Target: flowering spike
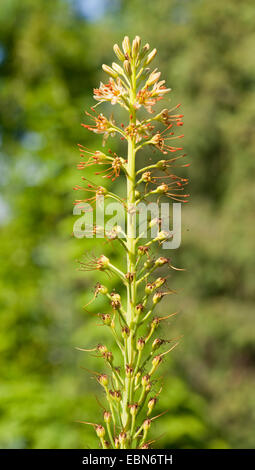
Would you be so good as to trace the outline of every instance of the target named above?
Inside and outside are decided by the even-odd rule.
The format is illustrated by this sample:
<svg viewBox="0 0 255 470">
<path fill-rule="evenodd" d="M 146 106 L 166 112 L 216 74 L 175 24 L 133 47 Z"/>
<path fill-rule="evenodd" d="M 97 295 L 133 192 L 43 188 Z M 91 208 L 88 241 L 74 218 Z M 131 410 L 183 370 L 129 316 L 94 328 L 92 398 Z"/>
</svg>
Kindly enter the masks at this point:
<svg viewBox="0 0 255 470">
<path fill-rule="evenodd" d="M 77 168 L 82 172 L 91 166 L 98 177 L 114 181 L 117 177 L 126 183 L 126 199 L 122 199 L 106 187 L 89 182 L 85 173 L 81 175 L 82 183 L 74 186 L 74 190 L 81 195 L 74 204 L 86 203 L 86 212 L 92 211 L 103 198 L 111 198 L 120 204 L 126 215 L 126 228 L 116 224 L 109 229 L 92 221 L 86 228 L 86 234 L 103 236 L 112 243 L 119 242 L 127 261 L 126 267 L 123 271 L 104 254 L 97 256 L 88 253 L 78 264 L 81 271 L 97 271 L 104 275 L 115 275 L 122 290 L 111 289 L 98 282 L 92 299 L 87 305 L 95 301 L 100 293 L 107 302 L 109 312 L 96 314 L 101 320 L 101 326 L 105 326 L 117 345 L 113 352 L 104 343 L 90 349 L 76 348 L 81 351 L 94 353 L 108 370 L 108 374 L 89 371 L 101 386 L 106 399 L 107 409 L 103 408 L 103 424 L 83 421 L 79 422 L 93 426 L 102 448 L 126 449 L 133 448 L 147 449 L 155 441 L 146 439 L 154 421 L 166 412 L 150 417 L 159 398 L 162 387 L 154 389 L 158 382 L 154 377 L 163 360 L 178 344 L 179 337 L 168 340 L 154 336 L 159 324 L 179 312 L 152 317 L 158 305 L 166 296 L 177 293 L 165 285 L 168 277 L 164 270 L 184 271 L 174 265 L 168 257 L 152 255 L 152 244 L 157 241 L 160 246 L 174 235 L 165 228 L 163 216 L 152 216 L 146 223 L 146 228 L 156 233 L 151 240 L 142 242 L 143 234 L 136 235 L 136 216 L 139 212 L 139 203 L 155 196 L 158 202 L 163 196 L 178 202 L 187 202 L 189 195 L 186 190 L 188 178 L 175 174 L 175 168 L 189 166 L 182 160 L 185 156 L 179 143 L 184 135 L 179 132 L 183 125 L 183 114 L 179 113 L 180 104 L 154 113 L 154 106 L 171 91 L 161 78 L 161 72 L 156 68 L 151 69 L 150 65 L 158 52 L 155 48 L 151 50 L 149 44 L 142 45 L 139 35 L 132 40 L 125 36 L 121 47 L 114 43 L 113 50 L 120 63 L 112 62 L 111 66 L 103 63 L 102 68 L 109 77 L 106 83 L 100 83 L 92 95 L 98 104 L 91 108 L 93 114 L 86 112 L 86 122 L 81 125 L 86 130 L 103 136 L 103 146 L 108 138 L 118 136 L 127 146 L 127 157 L 120 157 L 110 149 L 93 151 L 78 143 L 80 158 Z M 113 114 L 109 117 L 95 111 L 95 107 L 105 102 L 119 105 L 126 111 L 128 122 L 116 123 Z M 135 161 L 138 152 L 148 145 L 155 151 L 161 152 L 164 157 L 154 159 L 151 164 L 137 170 Z M 159 269 L 163 270 L 163 275 L 154 276 L 154 272 Z M 167 350 L 162 349 L 173 340 L 173 345 Z M 139 330 L 142 325 L 144 329 L 143 333 Z"/>
</svg>

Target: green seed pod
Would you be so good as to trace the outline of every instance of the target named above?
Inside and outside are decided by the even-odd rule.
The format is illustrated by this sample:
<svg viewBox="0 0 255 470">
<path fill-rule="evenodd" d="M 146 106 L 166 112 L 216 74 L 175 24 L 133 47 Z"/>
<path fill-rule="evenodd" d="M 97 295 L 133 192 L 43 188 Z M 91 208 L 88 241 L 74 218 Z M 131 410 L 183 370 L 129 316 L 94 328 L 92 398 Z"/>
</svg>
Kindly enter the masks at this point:
<svg viewBox="0 0 255 470">
<path fill-rule="evenodd" d="M 137 349 L 138 351 L 142 351 L 143 350 L 145 345 L 145 342 L 144 337 L 143 339 L 142 337 L 138 339 L 137 344 Z"/>
<path fill-rule="evenodd" d="M 98 344 L 97 346 L 97 350 L 102 354 L 108 353 L 107 352 L 108 350 L 106 346 L 101 344 Z"/>
<path fill-rule="evenodd" d="M 108 362 L 110 364 L 112 364 L 113 360 L 113 356 L 112 352 L 108 351 L 110 352 L 107 352 L 103 355 L 107 363 Z"/>
<path fill-rule="evenodd" d="M 111 322 L 111 316 L 108 314 L 99 314 L 99 315 L 102 319 L 104 324 L 108 326 L 110 326 Z"/>
<path fill-rule="evenodd" d="M 161 286 L 165 284 L 166 280 L 166 278 L 160 277 L 159 278 L 158 277 L 154 283 L 156 289 L 157 287 L 157 289 L 161 287 Z"/>
<path fill-rule="evenodd" d="M 164 340 L 157 338 L 153 341 L 152 346 L 152 351 L 154 351 L 158 349 L 164 342 Z"/>
<path fill-rule="evenodd" d="M 143 387 L 147 386 L 150 382 L 150 377 L 147 373 L 147 375 L 144 375 L 142 378 L 141 382 Z"/>
<path fill-rule="evenodd" d="M 156 292 L 153 297 L 152 300 L 154 305 L 156 305 L 161 300 L 163 296 L 162 292 Z"/>
<path fill-rule="evenodd" d="M 111 294 L 111 305 L 113 309 L 117 309 L 120 308 L 121 304 L 121 298 L 119 294 L 114 292 L 112 293 Z"/>
<path fill-rule="evenodd" d="M 104 415 L 104 419 L 105 423 L 108 423 L 109 424 L 111 420 L 111 413 L 107 411 L 105 411 L 103 417 Z"/>
<path fill-rule="evenodd" d="M 96 292 L 100 293 L 104 295 L 108 293 L 108 291 L 107 287 L 98 283 L 96 288 Z"/>
<path fill-rule="evenodd" d="M 160 318 L 159 317 L 155 317 L 155 319 L 154 317 L 151 323 L 151 327 L 154 329 L 155 329 L 159 326 L 160 320 Z"/>
<path fill-rule="evenodd" d="M 152 364 L 155 368 L 156 367 L 161 363 L 162 359 L 163 358 L 159 355 L 157 356 L 155 356 L 152 360 Z"/>
<path fill-rule="evenodd" d="M 156 188 L 155 192 L 157 192 L 155 193 L 163 194 L 167 192 L 168 190 L 168 185 L 164 183 L 160 185 Z"/>
<path fill-rule="evenodd" d="M 143 304 L 139 303 L 141 304 L 136 305 L 135 309 L 135 313 L 138 315 L 140 315 L 140 314 L 144 309 L 144 308 Z"/>
<path fill-rule="evenodd" d="M 155 266 L 158 267 L 162 266 L 170 261 L 168 260 L 170 259 L 163 257 L 159 257 L 155 262 Z"/>
<path fill-rule="evenodd" d="M 157 400 L 154 396 L 153 398 L 151 398 L 148 402 L 147 407 L 148 405 L 148 410 L 147 415 L 148 417 L 151 413 L 156 404 Z"/>
<path fill-rule="evenodd" d="M 155 240 L 162 241 L 163 241 L 169 238 L 170 235 L 169 232 L 164 231 L 160 231 L 155 239 Z"/>
<path fill-rule="evenodd" d="M 126 339 L 129 337 L 130 333 L 130 331 L 128 327 L 123 327 L 122 330 L 122 336 L 125 340 Z"/>
<path fill-rule="evenodd" d="M 154 284 L 155 283 L 147 283 L 145 287 L 145 293 L 148 295 L 152 293 L 155 289 L 156 288 Z"/>
<path fill-rule="evenodd" d="M 136 375 L 135 376 L 135 386 L 137 386 L 140 378 L 141 376 L 141 371 L 138 371 Z"/>
<path fill-rule="evenodd" d="M 138 405 L 139 404 L 135 403 L 131 405 L 129 405 L 129 407 L 131 416 L 135 416 L 137 413 L 138 409 Z"/>
<path fill-rule="evenodd" d="M 108 378 L 106 374 L 102 374 L 98 376 L 98 380 L 100 384 L 104 387 L 106 387 L 108 384 Z"/>
<path fill-rule="evenodd" d="M 152 175 L 150 171 L 147 171 L 143 173 L 141 179 L 143 180 L 141 181 L 147 182 L 151 182 L 151 177 Z"/>
<path fill-rule="evenodd" d="M 103 438 L 105 435 L 105 430 L 103 426 L 101 425 L 96 425 L 95 429 L 96 431 L 96 433 L 99 438 Z"/>
<path fill-rule="evenodd" d="M 146 270 L 152 267 L 153 265 L 154 264 L 152 259 L 147 259 L 149 260 L 146 260 L 143 266 L 144 266 L 144 270 L 145 268 Z"/>
<path fill-rule="evenodd" d="M 131 377 L 133 374 L 133 368 L 129 365 L 127 363 L 126 368 L 126 375 L 127 377 Z"/>
<path fill-rule="evenodd" d="M 127 434 L 125 432 L 121 432 L 119 435 L 119 441 L 121 445 L 125 444 L 127 438 Z"/>
<path fill-rule="evenodd" d="M 147 431 L 150 429 L 151 425 L 151 421 L 150 419 L 146 419 L 143 424 L 143 428 L 146 432 Z"/>
<path fill-rule="evenodd" d="M 119 441 L 118 437 L 115 437 L 114 441 L 115 445 L 115 448 L 118 449 L 119 449 L 120 442 Z"/>
<path fill-rule="evenodd" d="M 114 392 L 114 397 L 117 402 L 120 402 L 121 400 L 121 392 L 117 390 L 117 391 Z"/>
</svg>

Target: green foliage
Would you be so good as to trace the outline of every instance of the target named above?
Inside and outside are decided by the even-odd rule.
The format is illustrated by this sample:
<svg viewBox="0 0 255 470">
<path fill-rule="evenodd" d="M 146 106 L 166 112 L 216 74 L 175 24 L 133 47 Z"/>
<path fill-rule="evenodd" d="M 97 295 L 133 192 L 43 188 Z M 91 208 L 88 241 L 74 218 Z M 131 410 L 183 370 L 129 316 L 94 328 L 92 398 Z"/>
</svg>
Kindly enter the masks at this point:
<svg viewBox="0 0 255 470">
<path fill-rule="evenodd" d="M 241 3 L 234 0 L 206 2 L 200 0 L 147 2 L 134 0 L 116 2 L 118 7 L 96 23 L 88 22 L 72 8 L 72 2 L 57 1 L 7 0 L 0 5 L 0 55 L 1 59 L 0 124 L 1 241 L 0 290 L 1 322 L 0 338 L 2 387 L 0 393 L 0 447 L 57 448 L 83 448 L 97 445 L 92 431 L 73 421 L 92 419 L 98 406 L 94 396 L 99 392 L 95 382 L 79 365 L 93 370 L 95 358 L 86 359 L 74 347 L 93 347 L 101 334 L 104 341 L 104 328 L 96 328 L 98 317 L 81 310 L 92 298 L 91 277 L 77 271 L 75 261 L 84 251 L 95 250 L 93 241 L 76 240 L 71 236 L 73 223 L 71 187 L 78 181 L 75 166 L 78 156 L 75 144 L 79 142 L 91 147 L 91 139 L 80 127 L 80 110 L 92 105 L 91 90 L 100 80 L 99 64 L 111 61 L 111 44 L 120 40 L 124 34 L 139 35 L 159 49 L 162 74 L 178 99 L 182 100 L 185 117 L 185 148 L 192 161 L 190 171 L 192 201 L 183 211 L 183 243 L 179 250 L 170 254 L 176 264 L 188 270 L 169 280 L 171 287 L 182 289 L 182 296 L 171 296 L 171 309 L 181 309 L 182 313 L 161 333 L 165 338 L 185 334 L 182 343 L 173 355 L 171 364 L 165 364 L 165 392 L 157 411 L 170 410 L 157 425 L 158 447 L 253 447 L 254 407 L 254 289 L 254 263 L 253 250 L 255 227 L 253 216 L 254 198 L 254 142 L 253 123 L 255 115 L 254 77 L 255 73 L 254 48 L 253 1 L 246 0 Z M 93 314 L 104 310 L 105 306 L 99 298 L 90 310 Z M 103 246 L 105 255 L 117 256 L 111 245 Z M 161 308 L 167 312 L 169 299 Z"/>
</svg>

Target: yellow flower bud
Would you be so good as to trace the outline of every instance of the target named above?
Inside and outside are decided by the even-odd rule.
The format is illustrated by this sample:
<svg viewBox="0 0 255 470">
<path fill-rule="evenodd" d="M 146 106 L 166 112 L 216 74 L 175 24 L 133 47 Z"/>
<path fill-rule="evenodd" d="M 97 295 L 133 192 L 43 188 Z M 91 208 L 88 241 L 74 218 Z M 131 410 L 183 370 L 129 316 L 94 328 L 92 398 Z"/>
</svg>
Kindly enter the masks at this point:
<svg viewBox="0 0 255 470">
<path fill-rule="evenodd" d="M 112 68 L 105 64 L 103 64 L 102 67 L 103 70 L 109 75 L 113 78 L 116 78 L 118 75 L 118 73 L 112 69 Z"/>
<path fill-rule="evenodd" d="M 155 47 L 150 53 L 147 58 L 146 61 L 146 65 L 147 65 L 153 60 L 157 53 L 157 49 Z"/>
<path fill-rule="evenodd" d="M 124 61 L 125 59 L 125 57 L 123 53 L 118 45 L 119 44 L 114 44 L 113 49 L 115 54 L 120 61 Z"/>
<path fill-rule="evenodd" d="M 130 43 L 130 41 L 128 36 L 125 36 L 123 41 L 122 43 L 122 47 L 125 55 L 129 55 L 130 53 L 131 48 Z"/>
</svg>

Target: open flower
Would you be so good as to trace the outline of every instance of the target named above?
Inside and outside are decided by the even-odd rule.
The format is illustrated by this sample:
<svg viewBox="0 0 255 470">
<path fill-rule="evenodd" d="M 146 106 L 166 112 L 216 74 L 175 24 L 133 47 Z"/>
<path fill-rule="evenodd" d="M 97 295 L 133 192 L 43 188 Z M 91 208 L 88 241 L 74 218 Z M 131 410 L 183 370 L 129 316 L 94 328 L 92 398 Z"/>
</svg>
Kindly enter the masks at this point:
<svg viewBox="0 0 255 470">
<path fill-rule="evenodd" d="M 127 92 L 125 88 L 123 86 L 121 80 L 117 77 L 115 81 L 113 78 L 110 78 L 108 83 L 104 85 L 101 81 L 99 88 L 95 88 L 94 91 L 94 99 L 98 101 L 99 102 L 103 102 L 107 101 L 111 103 L 113 105 L 117 103 L 118 103 L 123 106 L 125 105 L 125 97 L 127 97 Z"/>
<path fill-rule="evenodd" d="M 135 105 L 136 109 L 139 109 L 142 105 L 146 108 L 149 113 L 153 112 L 152 108 L 156 103 L 158 101 L 167 93 L 171 90 L 169 89 L 164 86 L 165 82 L 165 80 L 163 80 L 158 82 L 154 83 L 153 88 L 149 90 L 149 85 L 146 84 L 138 93 L 136 99 Z"/>
</svg>

